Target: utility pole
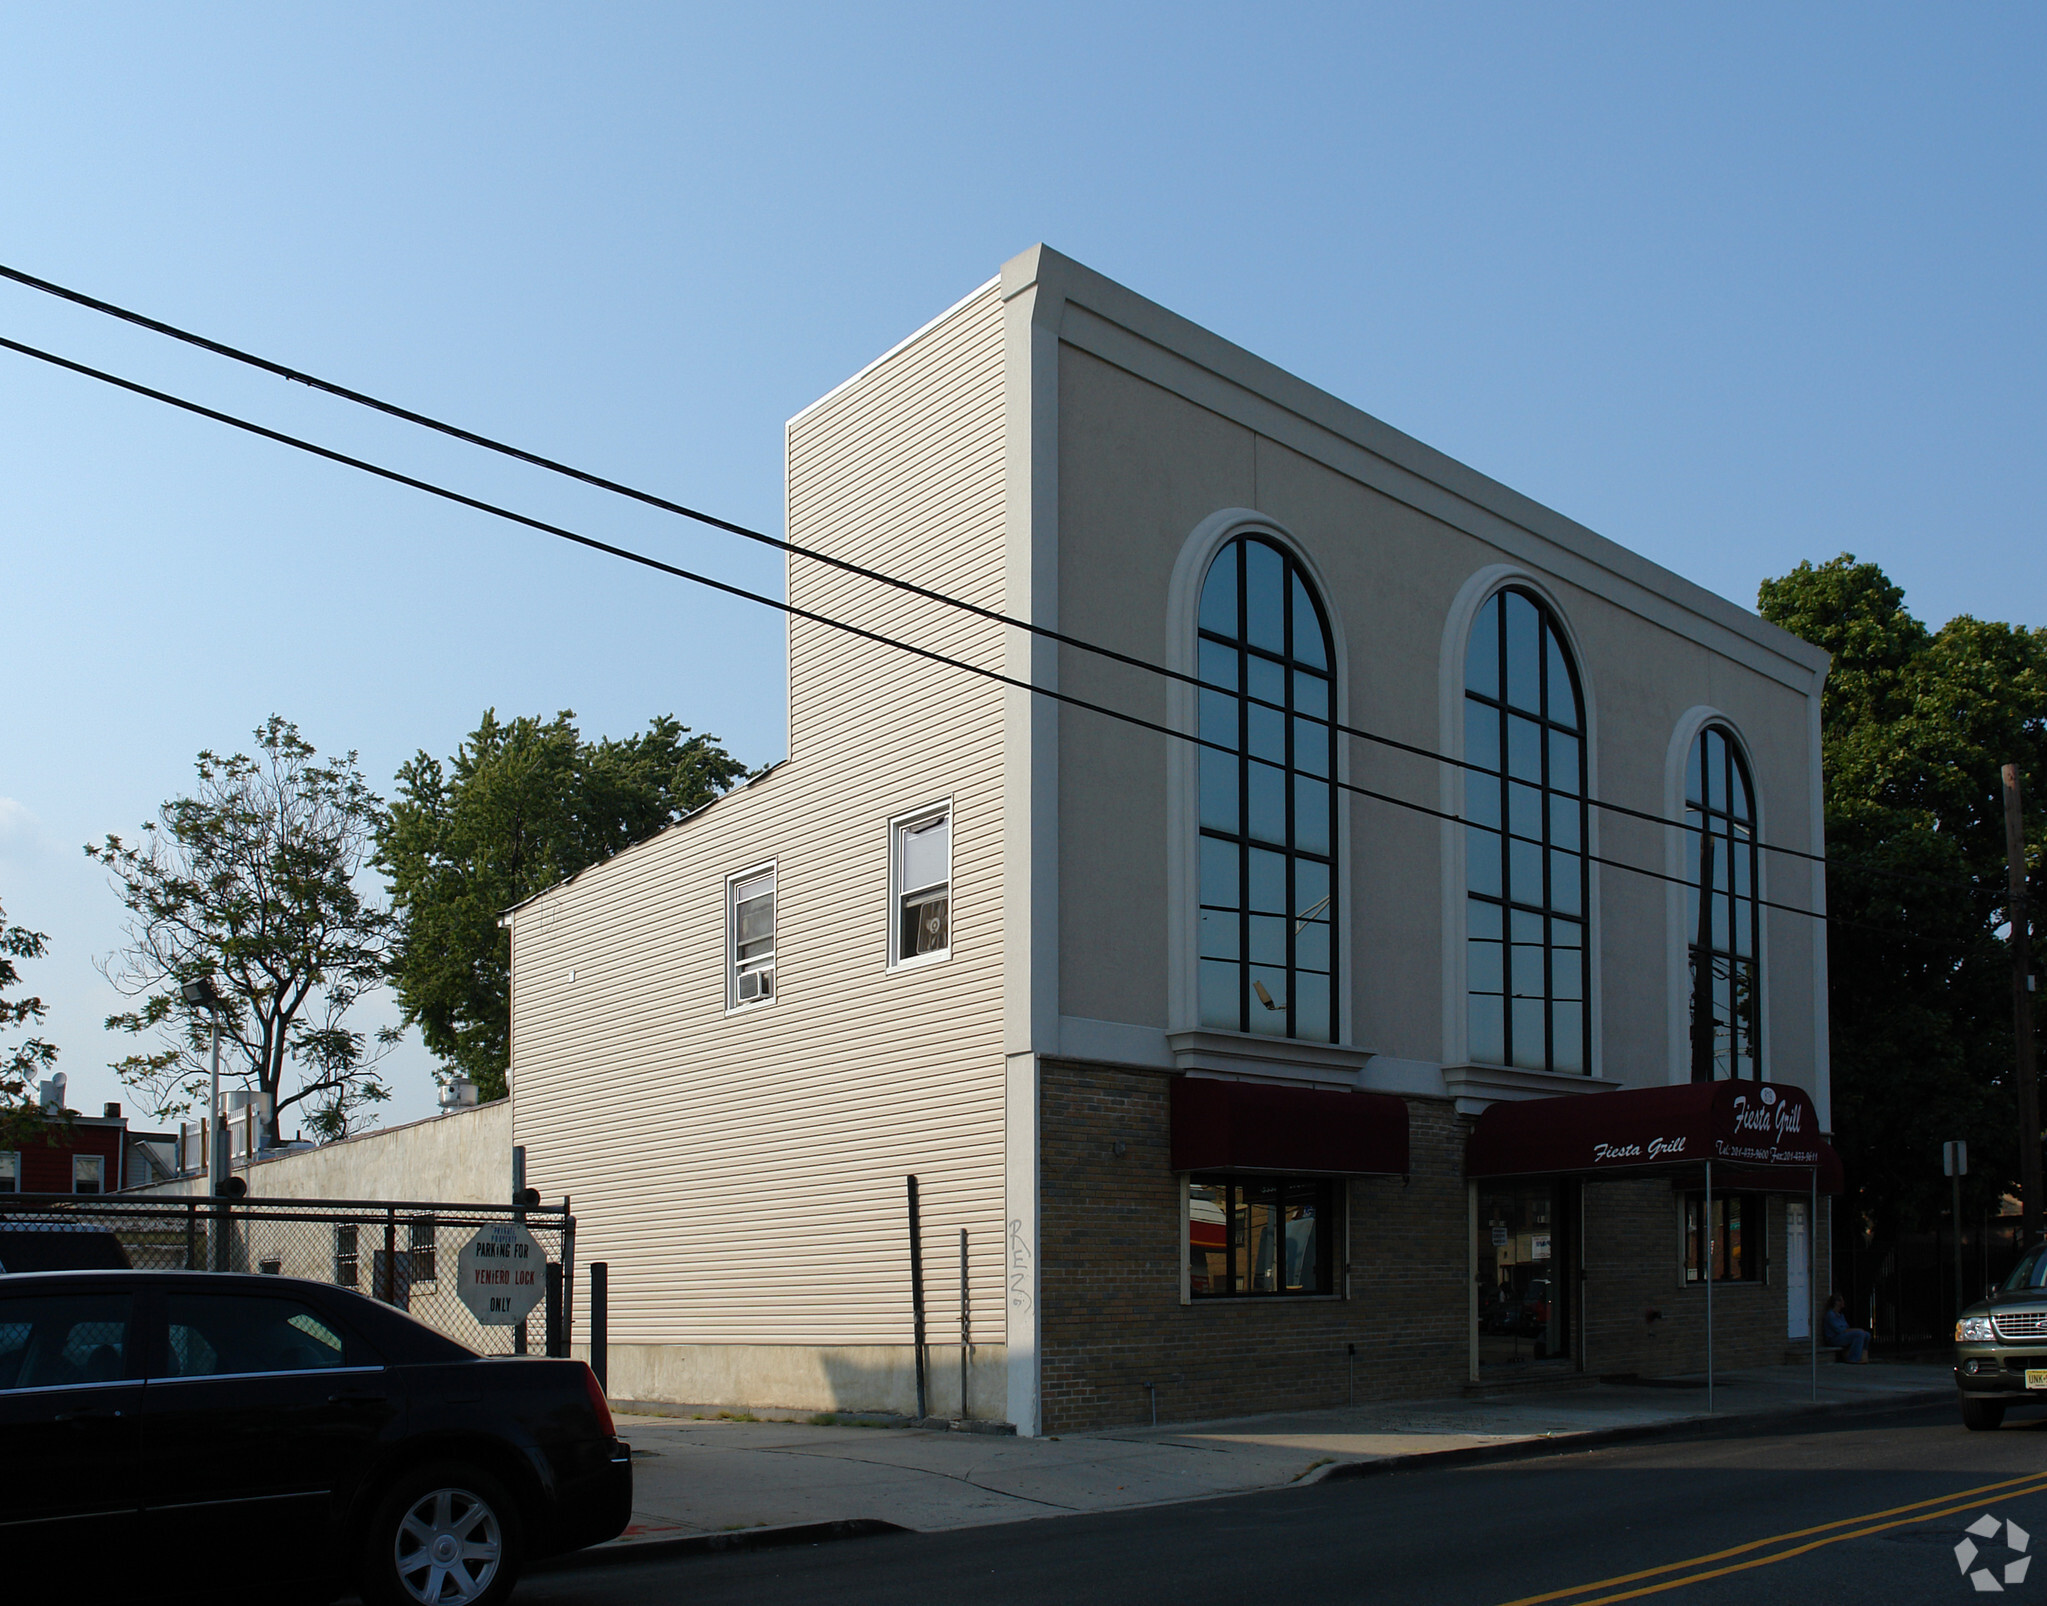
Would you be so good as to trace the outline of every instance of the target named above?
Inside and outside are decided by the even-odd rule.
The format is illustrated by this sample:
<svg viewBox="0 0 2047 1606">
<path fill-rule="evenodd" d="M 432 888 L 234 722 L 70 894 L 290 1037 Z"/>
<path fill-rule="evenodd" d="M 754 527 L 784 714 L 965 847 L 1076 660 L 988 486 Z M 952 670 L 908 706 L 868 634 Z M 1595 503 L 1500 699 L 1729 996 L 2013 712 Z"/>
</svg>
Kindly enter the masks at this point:
<svg viewBox="0 0 2047 1606">
<path fill-rule="evenodd" d="M 1692 953 L 1693 987 L 1691 1033 L 1691 1081 L 1713 1082 L 1717 1027 L 1714 992 L 1715 964 L 1712 937 L 1714 840 L 1704 808 L 1700 808 L 1699 921 Z"/>
<path fill-rule="evenodd" d="M 1964 1291 L 1963 1270 L 1961 1198 L 1961 1179 L 1968 1169 L 1966 1141 L 1957 1140 L 1943 1143 L 1944 1169 L 1952 1184 L 1953 1247 L 1955 1314 L 1958 1318 L 1971 1302 Z"/>
<path fill-rule="evenodd" d="M 2040 1242 L 2042 1157 L 2036 1050 L 2031 1007 L 2030 929 L 2026 857 L 2019 771 L 2014 763 L 2002 767 L 2003 799 L 2009 882 L 2007 905 L 2011 950 L 2017 1096 L 2020 1133 L 2020 1172 L 2023 1210 L 2022 1231 L 2026 1248 Z"/>
</svg>

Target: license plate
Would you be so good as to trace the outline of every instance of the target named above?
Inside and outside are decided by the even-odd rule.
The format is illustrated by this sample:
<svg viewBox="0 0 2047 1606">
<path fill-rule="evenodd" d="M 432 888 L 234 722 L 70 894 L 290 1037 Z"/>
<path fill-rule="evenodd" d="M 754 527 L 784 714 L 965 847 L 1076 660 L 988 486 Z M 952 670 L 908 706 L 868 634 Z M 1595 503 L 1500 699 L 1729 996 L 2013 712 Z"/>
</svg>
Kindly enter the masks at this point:
<svg viewBox="0 0 2047 1606">
<path fill-rule="evenodd" d="M 2028 1368 L 2025 1373 L 2025 1385 L 2027 1389 L 2032 1390 L 2036 1389 L 2047 1390 L 2047 1368 Z"/>
</svg>

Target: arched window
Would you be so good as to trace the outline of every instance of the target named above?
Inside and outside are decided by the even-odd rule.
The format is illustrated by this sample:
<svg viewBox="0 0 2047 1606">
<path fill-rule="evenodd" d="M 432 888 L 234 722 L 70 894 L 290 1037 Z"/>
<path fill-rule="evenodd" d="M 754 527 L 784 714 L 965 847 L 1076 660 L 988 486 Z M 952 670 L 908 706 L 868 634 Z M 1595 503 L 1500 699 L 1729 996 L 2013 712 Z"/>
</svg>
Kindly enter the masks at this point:
<svg viewBox="0 0 2047 1606">
<path fill-rule="evenodd" d="M 1335 994 L 1337 909 L 1333 647 L 1325 615 L 1309 580 L 1289 554 L 1260 536 L 1239 536 L 1221 547 L 1205 578 L 1198 615 L 1199 733 L 1206 746 L 1199 750 L 1199 1015 L 1204 1026 L 1323 1042 L 1335 1041 L 1339 1027 Z"/>
<path fill-rule="evenodd" d="M 1567 647 L 1546 605 L 1529 593 L 1509 588 L 1488 599 L 1474 620 L 1466 661 L 1465 757 L 1488 773 L 1466 771 L 1467 907 L 1468 1052 L 1473 1061 L 1582 1074 L 1591 1064 L 1587 979 L 1586 759 L 1582 697 Z"/>
<path fill-rule="evenodd" d="M 1690 969 L 1690 1065 L 1692 1081 L 1759 1077 L 1759 912 L 1757 900 L 1757 857 L 1753 789 L 1739 746 L 1724 729 L 1708 725 L 1693 743 L 1687 762 L 1686 811 L 1689 883 L 1687 898 Z"/>
</svg>

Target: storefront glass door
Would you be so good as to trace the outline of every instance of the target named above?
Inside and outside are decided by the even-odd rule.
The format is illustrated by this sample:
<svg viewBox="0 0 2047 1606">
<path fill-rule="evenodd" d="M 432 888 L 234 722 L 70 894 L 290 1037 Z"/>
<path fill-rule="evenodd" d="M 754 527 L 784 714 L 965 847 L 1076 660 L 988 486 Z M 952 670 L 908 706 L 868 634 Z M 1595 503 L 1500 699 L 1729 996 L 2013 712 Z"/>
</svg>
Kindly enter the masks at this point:
<svg viewBox="0 0 2047 1606">
<path fill-rule="evenodd" d="M 1568 1361 L 1570 1354 L 1567 1268 L 1572 1251 L 1562 1205 L 1564 1188 L 1553 1182 L 1480 1185 L 1478 1196 L 1476 1257 L 1478 1349 L 1481 1367 L 1490 1370 Z"/>
</svg>

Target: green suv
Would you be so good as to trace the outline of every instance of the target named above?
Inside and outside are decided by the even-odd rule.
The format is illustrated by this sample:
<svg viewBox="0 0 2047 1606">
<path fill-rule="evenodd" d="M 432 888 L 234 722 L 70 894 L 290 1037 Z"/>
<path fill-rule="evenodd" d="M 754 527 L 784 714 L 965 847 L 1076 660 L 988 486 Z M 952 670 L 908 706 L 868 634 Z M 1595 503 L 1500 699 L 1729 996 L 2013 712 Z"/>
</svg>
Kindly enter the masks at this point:
<svg viewBox="0 0 2047 1606">
<path fill-rule="evenodd" d="M 1972 1431 L 1998 1428 L 2009 1405 L 2047 1400 L 2047 1243 L 2029 1250 L 2001 1288 L 1963 1313 L 1955 1326 L 1955 1378 L 1961 1392 L 1962 1423 Z"/>
</svg>

